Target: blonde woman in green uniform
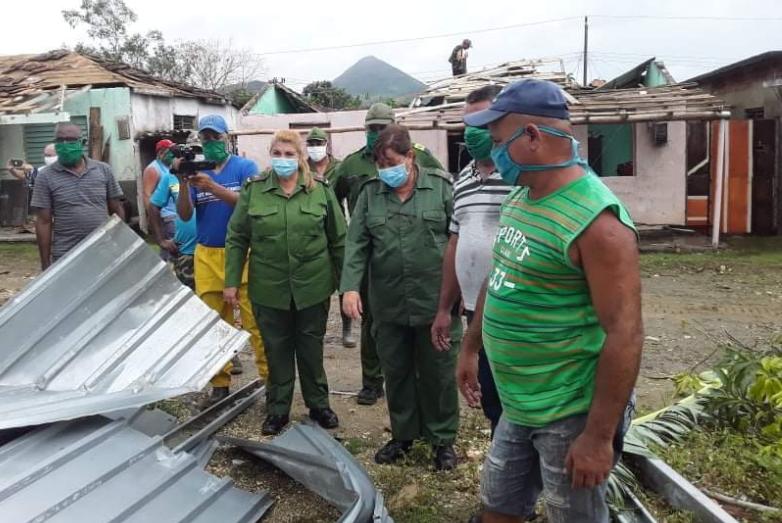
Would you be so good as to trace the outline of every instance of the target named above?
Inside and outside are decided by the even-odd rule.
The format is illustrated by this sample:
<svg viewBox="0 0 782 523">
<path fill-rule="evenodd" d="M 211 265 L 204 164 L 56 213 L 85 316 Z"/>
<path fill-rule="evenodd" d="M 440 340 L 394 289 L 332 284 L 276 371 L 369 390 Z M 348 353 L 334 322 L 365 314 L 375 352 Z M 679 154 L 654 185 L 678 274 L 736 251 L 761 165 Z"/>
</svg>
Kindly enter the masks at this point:
<svg viewBox="0 0 782 523">
<path fill-rule="evenodd" d="M 329 406 L 327 381 L 323 365 L 323 342 L 326 328 L 330 295 L 336 290 L 344 255 L 345 221 L 334 194 L 325 182 L 314 180 L 308 166 L 308 158 L 300 136 L 294 131 L 283 130 L 275 134 L 270 149 L 272 168 L 251 179 L 244 185 L 230 223 L 226 243 L 226 286 L 223 297 L 229 303 L 237 302 L 242 266 L 249 250 L 249 296 L 257 322 L 262 330 L 269 367 L 267 386 L 267 416 L 262 426 L 263 434 L 277 434 L 288 423 L 297 366 L 303 396 L 311 418 L 325 428 L 338 427 L 338 418 Z"/>
</svg>

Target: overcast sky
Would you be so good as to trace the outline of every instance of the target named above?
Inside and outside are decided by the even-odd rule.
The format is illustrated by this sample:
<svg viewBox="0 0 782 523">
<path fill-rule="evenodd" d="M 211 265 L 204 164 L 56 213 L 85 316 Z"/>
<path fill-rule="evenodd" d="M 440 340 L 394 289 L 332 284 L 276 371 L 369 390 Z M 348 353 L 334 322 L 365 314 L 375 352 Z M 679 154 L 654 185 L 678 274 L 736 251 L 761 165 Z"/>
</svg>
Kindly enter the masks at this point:
<svg viewBox="0 0 782 523">
<path fill-rule="evenodd" d="M 248 2 L 209 0 L 170 1 L 126 0 L 139 17 L 134 31 L 161 30 L 168 40 L 230 38 L 236 46 L 250 48 L 264 58 L 264 78 L 286 77 L 289 84 L 298 89 L 311 80 L 332 79 L 363 56 L 374 55 L 425 81 L 450 75 L 447 59 L 453 46 L 466 36 L 475 43 L 468 62 L 468 70 L 522 58 L 563 57 L 566 71 L 582 77 L 583 15 L 590 15 L 589 40 L 589 78 L 611 79 L 652 55 L 664 61 L 675 78 L 680 81 L 714 68 L 767 50 L 782 49 L 782 0 L 550 0 L 537 2 L 516 0 L 427 2 L 420 0 L 349 0 L 281 2 Z M 36 53 L 73 44 L 86 38 L 82 31 L 71 29 L 62 18 L 61 9 L 78 7 L 80 0 L 23 0 L 6 10 L 0 54 Z M 405 42 L 283 54 L 277 52 L 451 34 L 458 35 Z M 487 29 L 562 19 L 568 20 L 489 31 Z M 644 17 L 714 17 L 710 20 L 649 18 Z"/>
</svg>

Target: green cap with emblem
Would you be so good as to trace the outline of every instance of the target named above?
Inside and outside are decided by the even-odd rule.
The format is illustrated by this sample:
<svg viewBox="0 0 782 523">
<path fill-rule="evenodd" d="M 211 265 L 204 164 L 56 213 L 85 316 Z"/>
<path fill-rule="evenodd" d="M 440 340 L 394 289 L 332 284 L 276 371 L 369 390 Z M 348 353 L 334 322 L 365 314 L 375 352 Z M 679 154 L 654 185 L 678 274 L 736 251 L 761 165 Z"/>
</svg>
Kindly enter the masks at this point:
<svg viewBox="0 0 782 523">
<path fill-rule="evenodd" d="M 366 125 L 372 125 L 376 124 L 385 125 L 391 124 L 395 122 L 395 118 L 393 110 L 391 107 L 383 103 L 374 103 L 369 109 L 366 115 L 365 122 Z"/>
<path fill-rule="evenodd" d="M 325 131 L 324 131 L 318 127 L 313 127 L 308 134 L 306 139 L 307 141 L 312 140 L 320 140 L 327 141 L 328 137 Z"/>
</svg>

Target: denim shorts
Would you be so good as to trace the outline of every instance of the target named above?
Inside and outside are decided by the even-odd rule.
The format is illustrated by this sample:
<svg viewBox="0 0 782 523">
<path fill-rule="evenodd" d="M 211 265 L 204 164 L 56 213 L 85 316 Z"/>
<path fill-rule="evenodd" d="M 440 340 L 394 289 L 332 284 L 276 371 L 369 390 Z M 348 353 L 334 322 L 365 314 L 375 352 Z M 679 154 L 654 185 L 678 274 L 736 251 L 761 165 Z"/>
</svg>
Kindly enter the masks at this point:
<svg viewBox="0 0 782 523">
<path fill-rule="evenodd" d="M 549 523 L 607 523 L 609 519 L 608 507 L 605 500 L 606 482 L 591 489 L 572 489 L 570 476 L 565 465 L 565 459 L 571 443 L 584 429 L 588 415 L 582 414 L 556 421 L 544 427 L 527 427 L 510 423 L 503 414 L 496 430 L 489 453 L 484 464 L 481 483 L 481 500 L 486 510 L 502 514 L 527 518 L 533 515 L 536 502 L 542 492 Z M 620 457 L 624 435 L 633 416 L 634 398 L 629 402 L 613 442 L 616 462 Z"/>
</svg>

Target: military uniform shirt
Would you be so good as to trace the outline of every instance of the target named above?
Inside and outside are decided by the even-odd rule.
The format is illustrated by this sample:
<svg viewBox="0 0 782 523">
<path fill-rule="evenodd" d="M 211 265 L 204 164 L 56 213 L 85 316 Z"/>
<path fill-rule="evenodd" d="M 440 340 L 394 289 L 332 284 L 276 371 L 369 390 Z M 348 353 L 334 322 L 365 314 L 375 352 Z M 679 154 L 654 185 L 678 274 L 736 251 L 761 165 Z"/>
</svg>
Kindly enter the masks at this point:
<svg viewBox="0 0 782 523">
<path fill-rule="evenodd" d="M 365 183 L 356 203 L 349 227 L 344 266 L 340 288 L 341 292 L 359 291 L 363 277 L 368 269 L 370 307 L 374 320 L 412 326 L 426 325 L 433 321 L 437 308 L 442 275 L 441 267 L 444 250 L 448 239 L 448 224 L 453 212 L 452 186 L 448 174 L 438 169 L 425 168 L 418 165 L 419 173 L 412 195 L 403 204 L 392 189 L 377 178 Z"/>
<path fill-rule="evenodd" d="M 340 164 L 331 182 L 339 202 L 347 199 L 349 212 L 352 216 L 362 186 L 366 181 L 376 178 L 378 174 L 372 151 L 367 146 L 347 156 Z M 422 167 L 444 171 L 443 167 L 430 151 L 420 144 L 414 144 L 414 150 L 417 163 Z"/>
<path fill-rule="evenodd" d="M 226 246 L 225 287 L 236 287 L 240 285 L 242 270 L 249 248 L 249 297 L 254 304 L 289 311 L 292 301 L 298 311 L 327 300 L 334 291 L 338 282 L 344 254 L 345 222 L 333 192 L 324 182 L 318 182 L 311 188 L 307 188 L 302 176 L 293 194 L 288 198 L 280 186 L 277 177 L 267 171 L 245 183 L 229 225 Z"/>
</svg>

